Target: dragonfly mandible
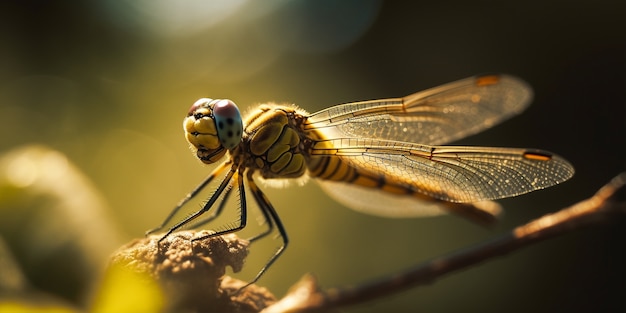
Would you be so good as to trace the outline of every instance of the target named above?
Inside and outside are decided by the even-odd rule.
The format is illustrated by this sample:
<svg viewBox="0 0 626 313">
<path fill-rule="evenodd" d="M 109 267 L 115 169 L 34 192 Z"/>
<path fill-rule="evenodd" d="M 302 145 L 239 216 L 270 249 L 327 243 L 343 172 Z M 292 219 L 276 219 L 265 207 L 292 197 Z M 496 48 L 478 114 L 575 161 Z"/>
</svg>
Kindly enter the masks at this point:
<svg viewBox="0 0 626 313">
<path fill-rule="evenodd" d="M 249 240 L 253 241 L 268 235 L 276 228 L 283 242 L 250 283 L 255 283 L 283 252 L 288 244 L 287 233 L 274 207 L 258 186 L 255 177 L 266 181 L 314 177 L 328 194 L 347 206 L 367 213 L 391 217 L 411 217 L 451 212 L 484 224 L 492 223 L 500 210 L 499 205 L 491 200 L 515 196 L 558 184 L 572 177 L 574 169 L 568 161 L 550 152 L 536 149 L 462 146 L 441 146 L 447 143 L 484 130 L 524 110 L 532 99 L 532 90 L 523 80 L 507 75 L 484 75 L 464 79 L 403 97 L 341 104 L 311 114 L 293 105 L 263 104 L 254 109 L 243 119 L 235 103 L 229 100 L 200 99 L 192 105 L 183 123 L 186 138 L 198 158 L 204 163 L 211 164 L 225 159 L 208 177 L 176 206 L 161 225 L 147 232 L 151 233 L 163 229 L 171 220 L 178 210 L 216 178 L 225 175 L 216 190 L 201 209 L 171 227 L 159 242 L 175 231 L 214 208 L 211 220 L 221 212 L 228 197 L 235 188 L 240 196 L 240 215 L 238 223 L 209 235 L 216 236 L 244 229 L 247 219 L 246 184 L 266 221 L 267 229 Z"/>
</svg>

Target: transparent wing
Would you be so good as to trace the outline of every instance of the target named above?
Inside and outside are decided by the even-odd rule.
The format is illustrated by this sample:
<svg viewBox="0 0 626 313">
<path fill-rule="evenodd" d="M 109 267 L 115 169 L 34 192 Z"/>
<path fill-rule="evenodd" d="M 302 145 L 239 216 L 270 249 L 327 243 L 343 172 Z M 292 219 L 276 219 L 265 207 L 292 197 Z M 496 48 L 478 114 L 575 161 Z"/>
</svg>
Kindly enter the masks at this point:
<svg viewBox="0 0 626 313">
<path fill-rule="evenodd" d="M 335 181 L 317 180 L 317 181 L 324 191 L 334 199 L 343 205 L 350 208 L 363 213 L 390 218 L 422 217 L 439 215 L 447 212 L 442 206 L 442 202 L 430 201 L 420 201 L 416 197 L 402 196 L 395 194 L 391 194 L 379 189 L 374 189 Z"/>
<path fill-rule="evenodd" d="M 573 167 L 564 159 L 547 151 L 511 148 L 468 147 L 458 146 L 432 146 L 373 139 L 347 138 L 349 139 L 336 139 L 320 142 L 313 147 L 312 154 L 340 157 L 356 168 L 383 175 L 387 182 L 391 181 L 407 185 L 424 194 L 441 200 L 464 203 L 505 198 L 552 186 L 569 179 L 574 173 Z"/>
<path fill-rule="evenodd" d="M 532 89 L 520 79 L 506 75 L 489 75 L 468 78 L 416 93 L 402 98 L 383 99 L 338 105 L 312 114 L 308 117 L 306 127 L 317 129 L 329 138 L 360 137 L 410 142 L 434 145 L 446 143 L 479 132 L 523 111 L 532 99 Z"/>
<path fill-rule="evenodd" d="M 431 201 L 410 196 L 404 196 L 388 193 L 380 189 L 373 189 L 341 182 L 322 180 L 317 180 L 324 191 L 338 202 L 352 209 L 363 213 L 390 218 L 406 218 L 434 216 L 450 212 L 456 213 L 471 219 L 471 217 L 477 215 L 465 215 L 462 213 L 472 213 L 478 210 L 486 213 L 495 218 L 502 210 L 501 206 L 497 203 L 492 201 L 484 201 L 467 204 L 454 203 L 439 201 Z M 482 220 L 473 220 L 488 225 L 495 220 Z"/>
</svg>

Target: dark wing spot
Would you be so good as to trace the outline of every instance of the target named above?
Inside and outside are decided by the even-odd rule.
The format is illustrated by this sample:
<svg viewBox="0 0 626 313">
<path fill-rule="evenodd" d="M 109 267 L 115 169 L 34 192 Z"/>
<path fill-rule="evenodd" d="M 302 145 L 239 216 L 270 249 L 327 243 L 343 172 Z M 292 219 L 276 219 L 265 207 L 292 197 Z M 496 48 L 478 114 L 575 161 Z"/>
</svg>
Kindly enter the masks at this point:
<svg viewBox="0 0 626 313">
<path fill-rule="evenodd" d="M 232 131 L 228 131 L 227 134 L 228 137 L 233 137 L 233 135 L 234 135 Z"/>
<path fill-rule="evenodd" d="M 220 129 L 224 129 L 224 123 L 221 121 L 219 121 L 218 124 L 218 128 Z"/>
<path fill-rule="evenodd" d="M 234 119 L 232 118 L 227 118 L 226 122 L 227 122 L 228 125 L 233 125 L 234 123 Z"/>
</svg>

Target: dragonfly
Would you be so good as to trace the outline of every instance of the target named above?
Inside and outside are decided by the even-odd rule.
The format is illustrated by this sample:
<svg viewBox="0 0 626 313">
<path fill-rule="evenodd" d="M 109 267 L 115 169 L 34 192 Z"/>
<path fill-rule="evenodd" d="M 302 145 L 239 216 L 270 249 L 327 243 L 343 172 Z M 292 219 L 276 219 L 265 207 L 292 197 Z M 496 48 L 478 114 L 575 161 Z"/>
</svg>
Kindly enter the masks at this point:
<svg viewBox="0 0 626 313">
<path fill-rule="evenodd" d="M 251 238 L 251 242 L 265 237 L 276 229 L 283 242 L 247 286 L 256 282 L 285 250 L 289 242 L 286 230 L 271 202 L 259 187 L 257 181 L 276 182 L 302 180 L 312 177 L 321 184 L 323 190 L 345 206 L 370 214 L 388 217 L 410 217 L 427 216 L 450 212 L 484 225 L 496 221 L 501 208 L 494 200 L 515 196 L 559 184 L 573 176 L 575 170 L 568 161 L 554 153 L 537 149 L 443 145 L 491 127 L 523 111 L 532 100 L 532 89 L 525 81 L 509 75 L 499 74 L 470 77 L 402 97 L 341 104 L 310 114 L 294 105 L 262 104 L 252 110 L 243 119 L 236 104 L 232 100 L 202 98 L 192 105 L 183 121 L 185 136 L 197 158 L 207 164 L 221 162 L 200 185 L 183 198 L 159 226 L 146 233 L 151 234 L 165 228 L 179 210 L 210 183 L 223 176 L 215 191 L 201 208 L 174 225 L 160 238 L 159 243 L 174 232 L 213 209 L 212 213 L 202 223 L 209 222 L 219 215 L 234 189 L 240 198 L 238 221 L 197 240 L 242 230 L 247 224 L 247 210 L 246 185 L 265 220 L 265 230 Z"/>
</svg>

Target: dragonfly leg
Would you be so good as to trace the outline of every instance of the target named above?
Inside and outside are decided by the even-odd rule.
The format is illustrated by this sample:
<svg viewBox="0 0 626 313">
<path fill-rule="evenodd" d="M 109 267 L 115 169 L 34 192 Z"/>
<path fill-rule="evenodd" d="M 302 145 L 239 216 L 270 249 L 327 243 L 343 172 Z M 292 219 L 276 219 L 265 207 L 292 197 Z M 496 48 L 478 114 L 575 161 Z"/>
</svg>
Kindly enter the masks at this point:
<svg viewBox="0 0 626 313">
<path fill-rule="evenodd" d="M 198 237 L 192 239 L 192 243 L 195 241 L 202 240 L 207 238 L 214 237 L 238 231 L 245 228 L 247 219 L 247 205 L 245 199 L 245 191 L 243 179 L 242 171 L 238 171 L 238 174 L 236 179 L 241 201 L 240 202 L 240 216 L 238 225 L 230 226 L 226 226 L 226 228 L 207 235 L 202 236 Z M 219 206 L 220 211 L 224 205 L 226 198 L 230 192 L 230 189 L 222 202 Z M 218 189 L 218 191 L 214 195 L 223 192 Z M 213 196 L 209 201 L 213 200 Z"/>
<path fill-rule="evenodd" d="M 169 214 L 163 222 L 158 226 L 145 232 L 146 237 L 147 236 L 160 230 L 164 228 L 171 220 L 174 216 L 186 203 L 192 199 L 210 183 L 214 179 L 222 173 L 228 168 L 229 163 L 225 162 L 217 168 L 199 185 L 182 199 Z"/>
<path fill-rule="evenodd" d="M 212 221 L 218 217 L 222 212 L 233 189 L 233 184 L 231 183 L 226 189 L 223 197 L 219 204 L 215 210 L 211 211 L 211 214 L 205 218 L 197 222 L 190 226 L 188 227 L 191 229 L 195 229 L 200 227 Z"/>
<path fill-rule="evenodd" d="M 274 208 L 263 192 L 258 187 L 252 178 L 252 174 L 250 172 L 247 178 L 249 187 L 255 200 L 258 204 L 269 226 L 267 230 L 251 239 L 254 240 L 264 237 L 272 231 L 275 225 L 282 240 L 282 244 L 275 252 L 252 280 L 238 290 L 238 292 L 250 285 L 256 283 L 259 279 L 284 251 L 288 244 L 288 238 L 284 227 L 279 217 Z"/>
<path fill-rule="evenodd" d="M 203 208 L 189 216 L 183 220 L 171 227 L 166 234 L 161 237 L 158 242 L 159 243 L 161 242 L 172 233 L 200 216 L 208 211 L 213 205 L 224 191 L 229 184 L 233 176 L 237 170 L 237 167 L 232 167 L 209 200 L 204 206 Z"/>
<path fill-rule="evenodd" d="M 247 177 L 253 196 L 255 200 L 259 205 L 260 210 L 263 215 L 264 222 L 268 227 L 262 232 L 248 239 L 251 243 L 266 236 L 273 232 L 274 226 L 273 218 L 271 216 L 268 210 L 263 207 L 262 203 L 269 203 L 269 201 L 254 182 L 252 176 L 251 172 L 249 172 Z"/>
</svg>

